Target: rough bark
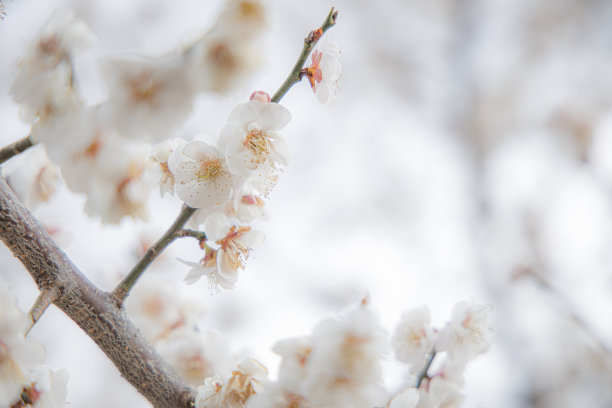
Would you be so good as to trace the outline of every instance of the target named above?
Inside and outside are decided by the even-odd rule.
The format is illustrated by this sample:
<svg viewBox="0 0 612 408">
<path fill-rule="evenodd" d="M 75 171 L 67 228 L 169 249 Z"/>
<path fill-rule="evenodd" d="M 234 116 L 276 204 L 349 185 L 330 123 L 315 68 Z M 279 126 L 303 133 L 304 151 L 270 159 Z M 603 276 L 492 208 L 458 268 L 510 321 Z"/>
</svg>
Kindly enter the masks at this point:
<svg viewBox="0 0 612 408">
<path fill-rule="evenodd" d="M 58 289 L 60 294 L 54 304 L 70 317 L 100 348 L 116 366 L 121 374 L 125 378 L 156 407 L 173 408 L 193 406 L 194 392 L 180 377 L 156 352 L 133 325 L 122 308 L 117 306 L 117 299 L 111 294 L 100 290 L 79 271 L 27 209 L 21 204 L 3 178 L 0 177 L 0 237 L 12 252 L 24 265 L 40 289 L 54 287 Z"/>
</svg>

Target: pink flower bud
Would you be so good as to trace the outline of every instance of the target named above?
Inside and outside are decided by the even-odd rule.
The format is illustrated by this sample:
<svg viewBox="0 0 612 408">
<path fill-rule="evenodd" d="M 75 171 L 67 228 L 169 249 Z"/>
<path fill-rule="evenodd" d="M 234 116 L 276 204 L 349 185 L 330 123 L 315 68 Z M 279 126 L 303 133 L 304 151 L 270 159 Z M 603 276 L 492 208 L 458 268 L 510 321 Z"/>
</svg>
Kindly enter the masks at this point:
<svg viewBox="0 0 612 408">
<path fill-rule="evenodd" d="M 263 91 L 256 91 L 251 94 L 249 100 L 255 100 L 259 101 L 263 103 L 268 103 L 272 100 L 269 94 Z"/>
</svg>

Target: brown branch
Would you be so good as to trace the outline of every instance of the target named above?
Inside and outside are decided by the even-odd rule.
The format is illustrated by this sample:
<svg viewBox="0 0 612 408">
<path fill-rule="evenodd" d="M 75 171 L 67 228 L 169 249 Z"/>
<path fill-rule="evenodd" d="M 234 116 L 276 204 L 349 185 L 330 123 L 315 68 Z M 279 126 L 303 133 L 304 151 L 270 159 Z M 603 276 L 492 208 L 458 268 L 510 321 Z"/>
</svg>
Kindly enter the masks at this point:
<svg viewBox="0 0 612 408">
<path fill-rule="evenodd" d="M 40 224 L 18 200 L 8 186 L 4 179 L 0 178 L 0 237 L 15 256 L 21 261 L 36 283 L 41 291 L 50 288 L 56 288 L 60 294 L 54 304 L 67 314 L 100 348 L 115 365 L 123 376 L 144 396 L 156 407 L 171 408 L 192 407 L 195 395 L 193 390 L 180 377 L 156 352 L 133 325 L 122 308 L 118 307 L 114 298 L 111 294 L 101 291 L 82 274 L 55 243 Z"/>
<path fill-rule="evenodd" d="M 0 164 L 1 164 L 14 156 L 19 154 L 23 152 L 31 147 L 35 144 L 32 140 L 31 136 L 28 136 L 15 142 L 1 149 L 0 150 Z"/>
</svg>

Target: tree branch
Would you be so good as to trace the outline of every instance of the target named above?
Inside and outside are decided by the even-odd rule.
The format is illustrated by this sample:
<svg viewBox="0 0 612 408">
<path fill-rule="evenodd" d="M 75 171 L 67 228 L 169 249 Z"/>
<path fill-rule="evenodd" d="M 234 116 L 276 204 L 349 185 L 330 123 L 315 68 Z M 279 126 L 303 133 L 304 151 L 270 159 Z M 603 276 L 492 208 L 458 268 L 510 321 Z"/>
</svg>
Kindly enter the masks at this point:
<svg viewBox="0 0 612 408">
<path fill-rule="evenodd" d="M 115 365 L 123 376 L 144 396 L 156 407 L 165 408 L 192 407 L 195 396 L 194 391 L 180 377 L 157 353 L 128 318 L 124 310 L 118 307 L 114 296 L 100 290 L 79 271 L 30 213 L 18 200 L 3 178 L 0 178 L 0 237 L 15 256 L 21 261 L 36 283 L 41 291 L 54 287 L 60 294 L 54 304 L 67 314 L 99 347 Z"/>
<path fill-rule="evenodd" d="M 35 143 L 32 141 L 31 136 L 28 136 L 15 142 L 1 149 L 0 150 L 0 165 L 6 161 L 14 156 L 23 152 L 34 145 Z"/>
</svg>

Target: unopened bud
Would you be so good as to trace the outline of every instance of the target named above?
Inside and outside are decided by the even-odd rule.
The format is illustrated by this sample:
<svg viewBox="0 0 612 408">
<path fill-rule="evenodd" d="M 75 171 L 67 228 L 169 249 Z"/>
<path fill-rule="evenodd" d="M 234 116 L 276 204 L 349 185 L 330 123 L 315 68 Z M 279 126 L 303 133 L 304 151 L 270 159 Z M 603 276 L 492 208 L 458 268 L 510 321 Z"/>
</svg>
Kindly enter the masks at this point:
<svg viewBox="0 0 612 408">
<path fill-rule="evenodd" d="M 263 91 L 256 91 L 251 94 L 249 100 L 255 100 L 259 101 L 263 103 L 268 103 L 272 100 L 269 94 Z"/>
</svg>

